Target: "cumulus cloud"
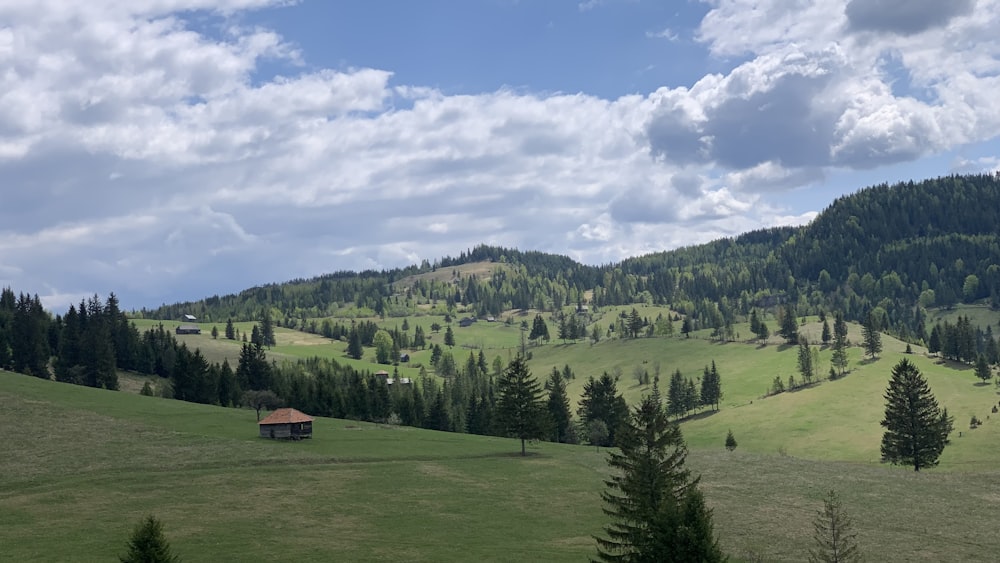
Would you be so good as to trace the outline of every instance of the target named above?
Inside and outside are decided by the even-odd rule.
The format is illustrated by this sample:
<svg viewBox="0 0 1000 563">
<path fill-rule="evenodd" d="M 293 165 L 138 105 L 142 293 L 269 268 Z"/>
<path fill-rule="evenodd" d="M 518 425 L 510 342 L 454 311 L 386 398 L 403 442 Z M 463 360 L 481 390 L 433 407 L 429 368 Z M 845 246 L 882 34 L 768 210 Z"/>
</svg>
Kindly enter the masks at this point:
<svg viewBox="0 0 1000 563">
<path fill-rule="evenodd" d="M 774 192 L 821 182 L 829 169 L 861 169 L 902 161 L 993 137 L 1000 128 L 1000 106 L 995 99 L 1000 73 L 996 0 L 936 8 L 920 1 L 922 23 L 894 29 L 880 24 L 873 4 L 796 0 L 714 0 L 695 35 L 709 54 L 728 65 L 690 85 L 609 100 L 590 95 L 506 90 L 449 95 L 424 84 L 396 84 L 392 68 L 315 68 L 295 44 L 270 29 L 244 25 L 238 15 L 248 10 L 284 5 L 280 0 L 33 1 L 13 0 L 0 9 L 0 169 L 5 185 L 0 213 L 0 282 L 45 294 L 50 307 L 78 300 L 77 296 L 117 291 L 126 305 L 149 305 L 343 269 L 393 267 L 452 254 L 481 242 L 560 252 L 593 264 L 709 240 L 769 225 L 803 223 L 813 215 L 783 208 Z M 920 99 L 893 90 L 894 69 L 905 71 Z M 280 76 L 262 76 L 259 69 L 273 60 L 282 63 Z"/>
</svg>

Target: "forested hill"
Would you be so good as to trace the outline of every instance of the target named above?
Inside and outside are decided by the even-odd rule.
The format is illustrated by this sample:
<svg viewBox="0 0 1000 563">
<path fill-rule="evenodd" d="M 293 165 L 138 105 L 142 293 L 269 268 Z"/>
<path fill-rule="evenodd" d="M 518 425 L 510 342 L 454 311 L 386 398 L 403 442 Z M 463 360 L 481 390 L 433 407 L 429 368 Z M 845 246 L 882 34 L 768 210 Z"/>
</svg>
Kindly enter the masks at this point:
<svg viewBox="0 0 1000 563">
<path fill-rule="evenodd" d="M 747 316 L 752 309 L 790 303 L 800 315 L 822 310 L 842 310 L 849 319 L 859 319 L 877 306 L 886 329 L 905 337 L 922 338 L 922 308 L 988 299 L 1000 306 L 1000 246 L 996 227 L 1000 224 L 1000 177 L 993 175 L 945 177 L 914 183 L 874 186 L 837 199 L 809 225 L 754 231 L 734 238 L 628 259 L 612 265 L 586 267 L 564 256 L 481 245 L 458 256 L 397 270 L 356 273 L 347 272 L 244 290 L 240 294 L 166 306 L 140 313 L 147 317 L 173 319 L 190 312 L 210 321 L 254 319 L 266 309 L 279 320 L 293 324 L 300 319 L 339 315 L 406 315 L 419 308 L 462 309 L 480 315 L 498 315 L 513 308 L 557 309 L 586 302 L 598 306 L 639 302 L 667 303 L 702 326 L 724 326 Z M 493 273 L 484 277 L 462 276 L 461 265 L 480 262 L 496 262 Z M 414 275 L 447 268 L 453 275 L 422 280 Z"/>
</svg>

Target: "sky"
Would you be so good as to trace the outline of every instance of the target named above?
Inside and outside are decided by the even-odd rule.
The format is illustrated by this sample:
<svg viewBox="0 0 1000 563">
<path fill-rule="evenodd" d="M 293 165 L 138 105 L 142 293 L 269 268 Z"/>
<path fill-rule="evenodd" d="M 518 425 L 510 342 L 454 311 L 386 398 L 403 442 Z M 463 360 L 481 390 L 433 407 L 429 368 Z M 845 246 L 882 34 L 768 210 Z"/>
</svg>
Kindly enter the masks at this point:
<svg viewBox="0 0 1000 563">
<path fill-rule="evenodd" d="M 456 254 L 482 243 L 564 254 L 587 264 L 601 264 L 779 225 L 805 224 L 837 198 L 869 185 L 1000 169 L 1000 0 L 394 0 L 87 0 L 6 0 L 0 4 L 0 285 L 37 295 L 56 313 L 88 296 L 116 293 L 126 310 L 231 293 L 248 287 L 344 270 L 393 268 Z"/>
</svg>

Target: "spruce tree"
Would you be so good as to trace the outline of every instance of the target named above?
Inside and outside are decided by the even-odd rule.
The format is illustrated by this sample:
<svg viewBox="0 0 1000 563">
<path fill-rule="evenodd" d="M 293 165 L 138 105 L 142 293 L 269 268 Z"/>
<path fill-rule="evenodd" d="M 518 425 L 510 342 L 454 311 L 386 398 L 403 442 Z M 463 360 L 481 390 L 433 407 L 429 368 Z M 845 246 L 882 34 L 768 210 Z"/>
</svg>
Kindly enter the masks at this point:
<svg viewBox="0 0 1000 563">
<path fill-rule="evenodd" d="M 235 340 L 236 338 L 235 328 L 233 324 L 232 318 L 228 318 L 225 329 L 225 335 L 226 339 Z"/>
<path fill-rule="evenodd" d="M 992 371 L 984 354 L 978 354 L 975 365 L 975 375 L 985 383 L 989 381 L 993 376 Z"/>
<path fill-rule="evenodd" d="M 892 375 L 885 395 L 886 403 L 885 417 L 880 424 L 887 429 L 882 436 L 881 451 L 883 458 L 894 464 L 912 465 L 915 471 L 937 465 L 939 457 L 948 441 L 948 436 L 952 427 L 952 419 L 939 406 L 922 374 L 907 358 L 900 360 L 892 370 Z"/>
<path fill-rule="evenodd" d="M 731 451 L 735 450 L 737 446 L 737 442 L 730 428 L 727 434 L 725 441 L 725 446 L 727 450 Z"/>
<path fill-rule="evenodd" d="M 179 561 L 178 557 L 174 555 L 163 533 L 162 523 L 150 514 L 143 519 L 141 523 L 137 525 L 132 534 L 127 545 L 128 552 L 120 558 L 121 563 L 173 563 Z"/>
<path fill-rule="evenodd" d="M 711 514 L 697 488 L 698 480 L 684 466 L 687 450 L 678 426 L 670 422 L 660 405 L 652 397 L 646 396 L 621 427 L 618 444 L 620 451 L 609 452 L 608 463 L 614 473 L 605 481 L 606 490 L 600 494 L 605 504 L 603 511 L 612 520 L 605 528 L 605 537 L 595 537 L 600 561 L 712 562 L 725 560 L 712 531 Z"/>
<path fill-rule="evenodd" d="M 796 344 L 798 341 L 798 324 L 796 320 L 795 311 L 792 304 L 787 304 L 782 315 L 780 329 L 780 335 L 785 339 L 787 344 Z"/>
<path fill-rule="evenodd" d="M 848 347 L 847 334 L 847 326 L 842 313 L 837 312 L 835 317 L 834 326 L 834 335 L 832 356 L 831 361 L 833 368 L 836 368 L 836 373 L 842 376 L 845 372 L 848 364 L 847 345 Z"/>
<path fill-rule="evenodd" d="M 861 560 L 860 554 L 856 541 L 856 534 L 851 531 L 852 521 L 844 512 L 840 501 L 836 493 L 831 490 L 823 500 L 824 506 L 823 510 L 819 512 L 813 522 L 815 532 L 814 539 L 817 545 L 815 549 L 810 550 L 809 559 L 810 563 L 855 563 Z"/>
<path fill-rule="evenodd" d="M 541 386 L 532 376 L 522 356 L 517 356 L 507 367 L 497 382 L 497 393 L 496 414 L 501 429 L 507 434 L 521 440 L 521 456 L 526 455 L 525 440 L 544 437 L 546 412 Z"/>
<path fill-rule="evenodd" d="M 862 327 L 863 339 L 863 344 L 866 354 L 875 359 L 882 350 L 881 334 L 874 315 L 869 311 Z"/>
<path fill-rule="evenodd" d="M 572 417 L 569 400 L 566 391 L 565 381 L 562 373 L 554 366 L 546 385 L 548 396 L 546 405 L 552 433 L 551 438 L 554 442 L 566 443 L 569 433 L 569 429 L 572 422 Z"/>
<path fill-rule="evenodd" d="M 824 345 L 828 345 L 830 342 L 832 337 L 830 327 L 827 321 L 824 319 L 821 336 L 821 340 Z"/>
<path fill-rule="evenodd" d="M 798 362 L 798 369 L 806 385 L 810 384 L 814 375 L 814 369 L 811 352 L 807 338 L 801 334 L 799 339 Z"/>
</svg>

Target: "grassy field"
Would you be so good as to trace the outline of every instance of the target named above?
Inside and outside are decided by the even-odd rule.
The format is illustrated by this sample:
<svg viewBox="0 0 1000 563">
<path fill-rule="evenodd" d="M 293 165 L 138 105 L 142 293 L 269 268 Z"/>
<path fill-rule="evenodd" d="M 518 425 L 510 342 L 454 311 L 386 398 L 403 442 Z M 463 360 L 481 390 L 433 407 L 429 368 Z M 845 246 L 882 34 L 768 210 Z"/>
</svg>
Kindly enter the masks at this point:
<svg viewBox="0 0 1000 563">
<path fill-rule="evenodd" d="M 324 419 L 315 421 L 315 438 L 294 444 L 257 439 L 254 413 L 71 386 L 0 372 L 0 428 L 6 429 L 5 454 L 0 459 L 0 539 L 4 559 L 14 561 L 107 561 L 122 553 L 130 529 L 144 514 L 153 513 L 165 523 L 167 537 L 184 561 L 252 560 L 353 561 L 581 561 L 594 553 L 592 536 L 604 523 L 598 496 L 606 470 L 604 454 L 591 447 L 537 444 L 521 459 L 516 441 Z M 730 454 L 721 445 L 693 442 L 688 464 L 702 476 L 702 487 L 715 513 L 716 529 L 725 550 L 740 559 L 750 551 L 769 561 L 802 561 L 811 544 L 811 521 L 825 490 L 838 489 L 855 524 L 867 561 L 992 561 L 1000 545 L 992 525 L 1000 516 L 996 495 L 1000 476 L 986 461 L 997 462 L 990 426 L 976 431 L 985 439 L 968 450 L 983 462 L 972 469 L 950 461 L 943 468 L 918 474 L 887 466 L 836 460 L 841 452 L 831 448 L 820 461 L 758 450 L 743 421 L 784 416 L 776 405 L 772 417 L 753 410 L 755 406 L 726 409 L 705 422 L 732 412 L 740 447 Z M 826 387 L 829 393 L 861 382 L 854 377 L 788 396 L 794 399 Z M 843 421 L 829 406 L 829 435 Z M 697 421 L 683 425 L 686 435 L 698 436 Z M 946 450 L 946 457 L 964 448 L 962 437 Z"/>
</svg>

